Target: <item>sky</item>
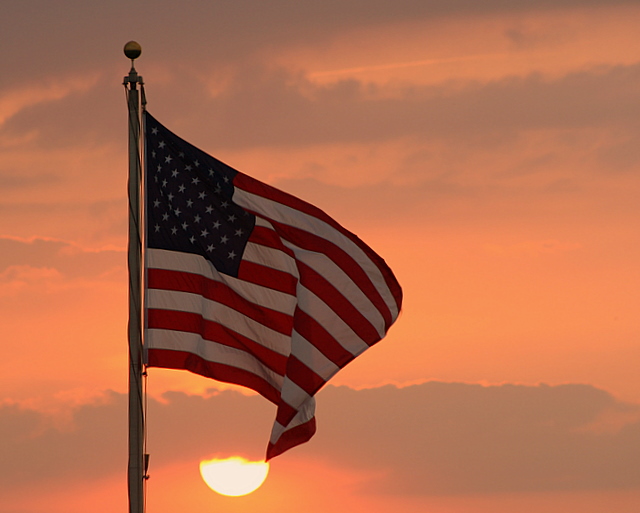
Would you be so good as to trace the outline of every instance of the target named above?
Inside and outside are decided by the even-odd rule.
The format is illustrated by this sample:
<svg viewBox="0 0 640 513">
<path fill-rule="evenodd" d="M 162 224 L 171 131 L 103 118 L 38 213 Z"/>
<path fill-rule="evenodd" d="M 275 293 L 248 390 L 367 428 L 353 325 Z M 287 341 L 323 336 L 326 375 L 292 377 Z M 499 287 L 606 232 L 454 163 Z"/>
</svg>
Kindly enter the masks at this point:
<svg viewBox="0 0 640 513">
<path fill-rule="evenodd" d="M 135 68 L 144 78 L 149 111 L 172 131 L 233 167 L 317 205 L 373 247 L 392 268 L 405 292 L 402 314 L 385 339 L 344 368 L 317 396 L 318 433 L 310 442 L 274 459 L 265 485 L 245 498 L 222 497 L 209 490 L 198 475 L 198 461 L 216 455 L 263 456 L 275 410 L 258 396 L 180 371 L 150 370 L 148 384 L 149 513 L 225 511 L 229 512 L 508 513 L 632 513 L 640 500 L 640 323 L 636 312 L 639 301 L 640 59 L 637 31 L 640 2 L 629 0 L 337 0 L 135 1 L 25 0 L 4 5 L 0 24 L 0 281 L 0 499 L 4 513 L 108 512 L 126 510 L 127 364 L 127 111 L 122 79 L 131 66 L 121 49 L 132 38 L 143 46 Z"/>
</svg>

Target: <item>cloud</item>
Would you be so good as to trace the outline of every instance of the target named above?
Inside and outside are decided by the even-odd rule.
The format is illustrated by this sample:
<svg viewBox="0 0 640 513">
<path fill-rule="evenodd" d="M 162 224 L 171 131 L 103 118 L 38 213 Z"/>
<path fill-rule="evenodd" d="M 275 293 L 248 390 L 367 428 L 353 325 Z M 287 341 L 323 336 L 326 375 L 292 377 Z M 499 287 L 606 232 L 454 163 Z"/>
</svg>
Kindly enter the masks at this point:
<svg viewBox="0 0 640 513">
<path fill-rule="evenodd" d="M 63 82 L 56 82 L 33 87 L 34 86 L 12 90 L 5 93 L 0 96 L 0 128 L 9 119 L 24 109 L 39 104 L 59 100 L 73 93 L 85 91 L 94 86 L 97 81 L 98 77 L 76 77 L 70 78 Z"/>
<path fill-rule="evenodd" d="M 615 402 L 606 392 L 584 385 L 543 386 L 533 387 L 509 385 L 486 387 L 478 385 L 432 383 L 399 389 L 391 386 L 362 391 L 328 388 L 321 400 L 319 443 L 313 450 L 319 454 L 328 451 L 339 461 L 361 468 L 386 468 L 389 473 L 384 482 L 371 483 L 368 492 L 431 494 L 456 494 L 624 488 L 637 487 L 640 470 L 637 464 L 640 429 L 637 406 L 635 421 L 614 432 L 596 434 L 583 429 L 598 422 L 601 415 L 610 410 L 624 410 L 630 406 Z M 331 409 L 330 421 L 322 421 L 324 408 Z"/>
<path fill-rule="evenodd" d="M 273 70 L 279 54 L 297 45 L 323 46 L 336 35 L 360 28 L 425 20 L 444 15 L 470 16 L 490 13 L 610 5 L 601 0 L 552 2 L 502 1 L 475 2 L 462 0 L 452 2 L 407 0 L 399 2 L 353 0 L 324 2 L 320 5 L 287 1 L 265 2 L 250 0 L 230 3 L 187 2 L 179 7 L 169 2 L 126 4 L 128 16 L 122 16 L 124 2 L 92 3 L 69 1 L 63 15 L 52 3 L 21 2 L 12 4 L 3 18 L 5 36 L 15 50 L 4 55 L 3 69 L 16 69 L 21 61 L 32 65 L 21 71 L 29 75 L 6 73 L 2 79 L 11 82 L 0 88 L 0 118 L 4 103 L 13 115 L 4 130 L 11 140 L 38 127 L 39 144 L 83 145 L 117 141 L 119 125 L 124 133 L 125 109 L 120 81 L 128 66 L 120 51 L 125 41 L 136 35 L 150 55 L 143 49 L 144 63 L 138 66 L 143 74 L 149 73 L 148 96 L 153 113 L 170 113 L 171 126 L 190 126 L 205 141 L 214 141 L 218 147 L 292 146 L 337 141 L 379 141 L 408 136 L 436 138 L 457 136 L 455 140 L 488 132 L 573 126 L 584 121 L 589 124 L 627 118 L 627 122 L 638 118 L 633 86 L 639 81 L 637 67 L 578 73 L 551 82 L 534 75 L 485 83 L 467 83 L 453 89 L 451 84 L 403 89 L 399 98 L 378 97 L 382 92 L 365 83 L 351 80 L 320 86 L 288 71 Z M 225 80 L 231 75 L 224 92 L 211 97 L 211 81 Z M 20 89 L 30 75 L 34 83 L 25 89 L 39 94 L 23 93 Z M 46 48 L 32 36 L 35 32 L 48 41 Z M 26 99 L 2 103 L 19 93 Z M 153 16 L 144 14 L 151 7 Z"/>
<path fill-rule="evenodd" d="M 640 406 L 618 402 L 606 392 L 587 385 L 537 386 L 485 386 L 456 383 L 431 382 L 402 388 L 391 386 L 361 390 L 328 386 L 318 397 L 318 433 L 310 443 L 295 449 L 281 458 L 324 460 L 327 464 L 381 477 L 362 484 L 368 493 L 434 495 L 539 491 L 637 489 L 639 481 Z M 13 405 L 0 407 L 0 445 L 4 464 L 0 470 L 2 487 L 32 484 L 34 474 L 46 481 L 67 477 L 100 476 L 123 471 L 126 434 L 126 396 L 110 392 L 101 401 L 76 408 L 70 424 L 58 428 L 47 415 Z M 238 452 L 259 458 L 265 447 L 274 411 L 271 405 L 259 396 L 247 396 L 235 391 L 224 391 L 205 397 L 168 392 L 160 403 L 150 398 L 148 416 L 149 446 L 152 468 L 205 457 L 216 452 L 226 454 Z"/>
<path fill-rule="evenodd" d="M 469 83 L 456 87 L 449 84 L 407 87 L 396 97 L 385 97 L 380 86 L 368 85 L 352 79 L 326 85 L 313 84 L 301 75 L 296 76 L 281 70 L 270 71 L 254 67 L 236 76 L 225 92 L 205 103 L 198 116 L 190 121 L 210 134 L 218 147 L 284 146 L 289 147 L 312 144 L 380 142 L 409 137 L 425 140 L 476 141 L 476 145 L 490 143 L 492 134 L 499 134 L 498 142 L 512 139 L 523 132 L 555 129 L 572 130 L 588 127 L 635 126 L 638 113 L 633 86 L 640 78 L 640 65 L 596 69 L 572 73 L 557 79 L 547 79 L 535 74 L 523 78 L 513 77 L 486 83 Z"/>
<path fill-rule="evenodd" d="M 0 452 L 4 464 L 2 471 L 2 489 L 9 490 L 18 484 L 33 487 L 36 477 L 43 482 L 68 478 L 84 480 L 98 478 L 107 474 L 117 472 L 121 454 L 126 454 L 126 433 L 118 434 L 126 426 L 127 397 L 111 393 L 98 403 L 83 406 L 74 413 L 72 427 L 57 427 L 52 418 L 47 415 L 10 404 L 0 407 L 3 437 L 0 441 Z"/>
<path fill-rule="evenodd" d="M 481 2 L 465 0 L 331 0 L 316 2 L 241 0 L 233 2 L 209 2 L 187 1 L 177 4 L 169 0 L 130 2 L 116 0 L 106 3 L 84 2 L 80 0 L 64 0 L 62 10 L 59 3 L 26 0 L 5 6 L 0 26 L 3 37 L 13 50 L 2 55 L 3 68 L 9 70 L 23 69 L 25 74 L 5 73 L 0 80 L 5 83 L 16 83 L 33 76 L 33 72 L 51 74 L 63 69 L 85 71 L 99 67 L 96 63 L 123 58 L 120 49 L 128 39 L 138 38 L 144 48 L 155 48 L 164 60 L 177 64 L 189 57 L 204 62 L 230 63 L 272 49 L 325 42 L 344 30 L 361 27 L 374 27 L 384 24 L 431 20 L 446 17 L 461 16 L 465 17 L 492 14 L 638 4 L 632 0 L 509 0 L 488 0 Z M 24 70 L 25 61 L 32 66 L 32 71 Z"/>
<path fill-rule="evenodd" d="M 79 245 L 60 240 L 39 238 L 24 239 L 0 236 L 0 274 L 8 279 L 12 276 L 16 276 L 15 269 L 42 269 L 55 270 L 56 276 L 63 276 L 68 279 L 89 278 L 98 279 L 102 276 L 110 276 L 114 269 L 120 269 L 124 268 L 126 256 L 124 250 L 110 248 L 94 250 L 84 248 Z M 11 268 L 15 271 L 7 273 Z"/>
</svg>

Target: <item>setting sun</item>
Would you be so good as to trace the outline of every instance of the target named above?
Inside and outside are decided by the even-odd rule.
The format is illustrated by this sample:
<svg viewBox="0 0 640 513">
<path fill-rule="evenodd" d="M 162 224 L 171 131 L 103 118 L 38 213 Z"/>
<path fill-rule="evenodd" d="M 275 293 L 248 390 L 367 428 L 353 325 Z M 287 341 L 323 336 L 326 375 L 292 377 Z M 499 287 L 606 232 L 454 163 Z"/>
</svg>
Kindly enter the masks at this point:
<svg viewBox="0 0 640 513">
<path fill-rule="evenodd" d="M 249 461 L 244 458 L 237 456 L 224 459 L 217 459 L 205 460 L 200 463 L 200 472 L 203 479 L 208 486 L 216 492 L 223 495 L 236 497 L 246 495 L 254 491 L 261 486 L 267 476 L 269 468 L 269 463 L 262 461 Z"/>
</svg>

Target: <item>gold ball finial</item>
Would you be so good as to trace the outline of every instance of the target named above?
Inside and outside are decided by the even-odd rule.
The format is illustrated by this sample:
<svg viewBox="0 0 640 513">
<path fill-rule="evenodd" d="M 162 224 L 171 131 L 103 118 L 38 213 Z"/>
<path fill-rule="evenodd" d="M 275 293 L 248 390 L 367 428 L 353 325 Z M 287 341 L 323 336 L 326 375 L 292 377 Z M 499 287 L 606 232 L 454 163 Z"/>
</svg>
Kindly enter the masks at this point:
<svg viewBox="0 0 640 513">
<path fill-rule="evenodd" d="M 142 50 L 140 44 L 135 41 L 130 41 L 124 45 L 124 52 L 127 57 L 132 60 L 137 59 L 140 55 Z"/>
</svg>

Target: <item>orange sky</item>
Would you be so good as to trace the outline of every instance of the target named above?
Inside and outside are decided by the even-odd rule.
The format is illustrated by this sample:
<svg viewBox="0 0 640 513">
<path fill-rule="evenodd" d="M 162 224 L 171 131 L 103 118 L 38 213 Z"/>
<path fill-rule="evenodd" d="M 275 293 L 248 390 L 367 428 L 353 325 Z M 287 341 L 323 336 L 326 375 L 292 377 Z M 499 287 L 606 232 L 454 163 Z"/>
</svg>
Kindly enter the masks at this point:
<svg viewBox="0 0 640 513">
<path fill-rule="evenodd" d="M 127 161 L 126 106 L 121 82 L 130 65 L 120 50 L 132 38 L 144 47 L 136 67 L 145 80 L 149 111 L 171 130 L 234 167 L 320 206 L 379 252 L 395 272 L 405 292 L 404 312 L 385 340 L 344 369 L 318 397 L 318 434 L 311 442 L 275 459 L 265 486 L 245 499 L 225 499 L 208 490 L 198 476 L 198 460 L 216 453 L 262 456 L 274 412 L 257 397 L 230 392 L 211 395 L 215 383 L 182 372 L 151 371 L 149 512 L 189 511 L 335 511 L 468 513 L 635 512 L 640 498 L 640 398 L 638 301 L 640 286 L 637 197 L 640 192 L 640 46 L 636 43 L 640 1 L 366 0 L 194 2 L 89 2 L 28 0 L 3 6 L 0 99 L 0 365 L 3 401 L 0 415 L 0 501 L 13 513 L 113 511 L 126 505 L 126 314 Z"/>
</svg>

